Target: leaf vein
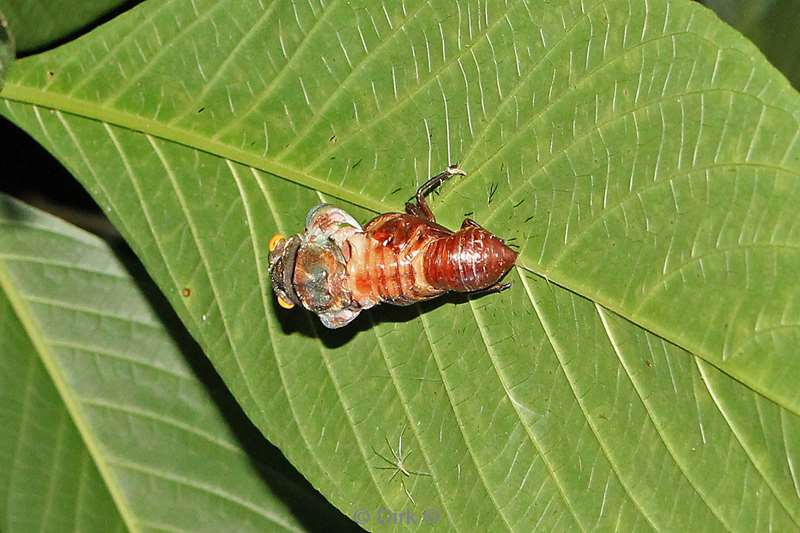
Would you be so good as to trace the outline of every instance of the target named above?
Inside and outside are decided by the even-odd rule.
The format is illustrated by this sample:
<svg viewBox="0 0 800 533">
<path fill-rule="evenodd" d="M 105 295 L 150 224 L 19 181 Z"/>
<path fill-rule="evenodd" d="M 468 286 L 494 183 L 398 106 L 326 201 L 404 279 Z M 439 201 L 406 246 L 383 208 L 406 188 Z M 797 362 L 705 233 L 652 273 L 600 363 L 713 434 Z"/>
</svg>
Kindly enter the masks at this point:
<svg viewBox="0 0 800 533">
<path fill-rule="evenodd" d="M 638 388 L 636 382 L 633 378 L 630 370 L 627 366 L 615 337 L 612 333 L 607 320 L 606 312 L 599 304 L 594 303 L 595 308 L 608 338 L 617 357 L 631 384 L 639 399 L 645 407 L 645 410 L 649 419 L 653 425 L 670 457 L 684 478 L 700 499 L 725 530 L 731 532 L 734 530 L 723 519 L 716 508 L 711 505 L 706 496 L 689 476 L 681 462 L 677 458 L 676 454 L 663 434 L 663 430 L 650 414 L 650 409 Z"/>
</svg>

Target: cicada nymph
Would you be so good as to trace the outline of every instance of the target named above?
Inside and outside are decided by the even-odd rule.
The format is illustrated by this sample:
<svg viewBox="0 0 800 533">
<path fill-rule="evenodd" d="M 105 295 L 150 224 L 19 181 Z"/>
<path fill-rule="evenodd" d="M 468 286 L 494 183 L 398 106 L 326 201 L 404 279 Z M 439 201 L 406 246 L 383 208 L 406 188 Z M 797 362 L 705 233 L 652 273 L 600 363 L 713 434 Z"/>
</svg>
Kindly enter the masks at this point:
<svg viewBox="0 0 800 533">
<path fill-rule="evenodd" d="M 450 166 L 443 172 L 431 178 L 416 191 L 416 203 L 407 202 L 404 213 L 388 213 L 377 216 L 363 227 L 342 209 L 326 204 L 315 207 L 307 214 L 305 231 L 287 238 L 276 234 L 269 242 L 269 268 L 272 285 L 281 306 L 287 309 L 299 305 L 317 314 L 327 328 L 340 328 L 355 319 L 361 311 L 382 303 L 408 305 L 437 297 L 449 291 L 468 293 L 505 290 L 510 285 L 498 283 L 514 264 L 517 254 L 498 237 L 467 218 L 455 233 L 437 223 L 424 197 L 450 177 L 465 174 L 458 167 Z"/>
</svg>

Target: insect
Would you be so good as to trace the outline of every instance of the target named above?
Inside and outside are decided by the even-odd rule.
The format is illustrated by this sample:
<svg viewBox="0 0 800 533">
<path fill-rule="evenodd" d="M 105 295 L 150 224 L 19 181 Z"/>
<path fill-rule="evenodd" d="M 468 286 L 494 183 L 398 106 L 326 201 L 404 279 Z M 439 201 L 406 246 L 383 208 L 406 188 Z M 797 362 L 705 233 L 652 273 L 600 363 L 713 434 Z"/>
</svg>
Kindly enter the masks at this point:
<svg viewBox="0 0 800 533">
<path fill-rule="evenodd" d="M 272 285 L 279 304 L 286 309 L 301 306 L 317 314 L 327 328 L 339 328 L 353 321 L 361 311 L 382 303 L 406 305 L 431 299 L 450 291 L 465 293 L 500 292 L 511 285 L 498 283 L 515 262 L 517 255 L 504 241 L 469 218 L 465 218 L 459 230 L 452 231 L 438 224 L 424 197 L 454 175 L 466 175 L 455 164 L 420 185 L 414 201 L 406 204 L 404 213 L 387 213 L 379 215 L 362 227 L 351 215 L 332 205 L 322 204 L 311 209 L 307 215 L 304 232 L 286 238 L 280 234 L 273 236 L 269 243 L 269 271 Z"/>
<path fill-rule="evenodd" d="M 431 473 L 409 470 L 405 464 L 405 460 L 411 455 L 412 450 L 410 448 L 405 454 L 403 451 L 403 434 L 405 430 L 404 425 L 400 433 L 397 450 L 393 449 L 387 438 L 386 443 L 392 455 L 391 459 L 380 453 L 373 447 L 373 453 L 389 465 L 374 466 L 374 468 L 381 470 L 392 470 L 393 472 L 389 479 L 390 483 L 398 474 L 402 474 L 400 481 L 402 488 L 412 504 L 417 505 L 405 484 L 404 477 L 410 477 L 411 475 L 422 476 L 431 476 Z"/>
</svg>

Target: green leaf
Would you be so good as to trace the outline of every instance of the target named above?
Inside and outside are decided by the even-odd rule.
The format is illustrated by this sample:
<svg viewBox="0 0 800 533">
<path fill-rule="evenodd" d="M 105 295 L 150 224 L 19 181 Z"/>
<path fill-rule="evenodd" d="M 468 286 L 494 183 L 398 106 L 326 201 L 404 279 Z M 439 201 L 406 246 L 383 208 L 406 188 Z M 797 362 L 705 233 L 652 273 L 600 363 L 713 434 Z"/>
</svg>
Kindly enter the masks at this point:
<svg viewBox="0 0 800 533">
<path fill-rule="evenodd" d="M 17 39 L 17 47 L 20 52 L 29 52 L 50 45 L 74 35 L 81 30 L 129 2 L 124 0 L 0 0 L 0 11 L 6 15 L 10 26 Z"/>
<path fill-rule="evenodd" d="M 132 280 L 121 260 L 103 241 L 0 194 L 0 500 L 0 518 L 4 531 L 113 531 L 176 530 L 297 531 L 304 529 L 288 507 L 295 503 L 335 522 L 343 523 L 310 490 L 281 472 L 268 444 L 252 431 L 192 342 L 152 304 L 157 295 L 144 276 Z"/>
<path fill-rule="evenodd" d="M 383 527 L 376 510 L 409 508 L 445 529 L 794 529 L 800 524 L 797 438 L 800 425 L 798 291 L 794 273 L 800 270 L 793 206 L 798 202 L 798 95 L 751 44 L 699 5 L 686 1 L 416 2 L 172 2 L 147 2 L 74 44 L 18 63 L 4 91 L 5 114 L 35 136 L 77 176 L 118 226 L 255 424 L 334 504 L 372 530 Z M 266 276 L 266 243 L 273 233 L 300 231 L 306 210 L 330 195 L 348 203 L 359 218 L 400 207 L 423 179 L 457 160 L 470 176 L 446 185 L 433 206 L 442 224 L 457 226 L 465 213 L 521 247 L 511 291 L 472 300 L 455 298 L 409 308 L 378 307 L 345 330 L 325 331 L 315 317 L 276 309 Z M 409 469 L 431 475 L 392 476 L 379 456 L 398 448 L 401 435 Z M 191 287 L 193 299 L 180 298 L 183 287 Z"/>
<path fill-rule="evenodd" d="M 797 3 L 793 0 L 705 0 L 705 4 L 712 9 L 725 21 L 741 32 L 755 43 L 775 66 L 794 84 L 795 88 L 800 87 L 800 39 L 796 38 L 797 17 L 800 13 Z"/>
</svg>

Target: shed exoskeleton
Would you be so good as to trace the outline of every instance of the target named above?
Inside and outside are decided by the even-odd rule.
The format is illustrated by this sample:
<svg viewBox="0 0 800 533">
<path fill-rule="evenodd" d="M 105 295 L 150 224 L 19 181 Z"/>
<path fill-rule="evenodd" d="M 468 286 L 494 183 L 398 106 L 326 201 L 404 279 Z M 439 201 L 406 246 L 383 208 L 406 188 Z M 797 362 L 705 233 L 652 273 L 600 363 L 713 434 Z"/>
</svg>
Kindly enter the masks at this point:
<svg viewBox="0 0 800 533">
<path fill-rule="evenodd" d="M 504 241 L 467 217 L 458 231 L 453 231 L 438 225 L 424 197 L 450 177 L 465 174 L 456 166 L 450 166 L 443 172 L 431 178 L 416 191 L 416 202 L 406 204 L 405 213 L 388 213 L 377 216 L 363 227 L 348 213 L 332 205 L 322 204 L 311 209 L 307 215 L 305 231 L 287 238 L 278 234 L 270 240 L 269 268 L 272 285 L 281 306 L 287 309 L 299 305 L 317 314 L 327 328 L 340 328 L 355 319 L 361 311 L 382 303 L 407 305 L 437 297 L 449 291 L 467 293 L 504 290 L 510 285 L 498 283 L 513 265 L 517 255 Z"/>
</svg>

